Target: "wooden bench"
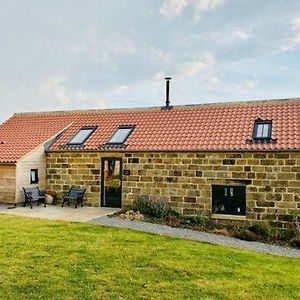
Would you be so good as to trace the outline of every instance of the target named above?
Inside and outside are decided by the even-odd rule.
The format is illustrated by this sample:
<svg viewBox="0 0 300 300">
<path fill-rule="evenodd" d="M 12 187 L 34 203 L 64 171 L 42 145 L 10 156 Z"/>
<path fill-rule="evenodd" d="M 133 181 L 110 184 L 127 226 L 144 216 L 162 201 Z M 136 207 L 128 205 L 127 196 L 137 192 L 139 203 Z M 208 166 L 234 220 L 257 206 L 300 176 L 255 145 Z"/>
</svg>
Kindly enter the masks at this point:
<svg viewBox="0 0 300 300">
<path fill-rule="evenodd" d="M 81 203 L 81 207 L 83 207 L 83 199 L 86 189 L 71 187 L 69 191 L 63 196 L 63 201 L 61 207 L 63 207 L 65 202 L 68 202 L 69 207 L 70 205 L 70 200 L 76 202 L 75 207 L 76 209 L 79 203 L 80 205 Z"/>
<path fill-rule="evenodd" d="M 32 202 L 38 202 L 37 205 L 39 205 L 41 201 L 42 202 L 44 203 L 44 207 L 46 207 L 46 201 L 45 203 L 46 198 L 45 193 L 41 192 L 39 188 L 38 187 L 34 187 L 26 188 L 23 187 L 23 189 L 25 197 L 25 201 L 23 206 L 25 207 L 27 203 L 29 203 L 32 210 Z"/>
</svg>

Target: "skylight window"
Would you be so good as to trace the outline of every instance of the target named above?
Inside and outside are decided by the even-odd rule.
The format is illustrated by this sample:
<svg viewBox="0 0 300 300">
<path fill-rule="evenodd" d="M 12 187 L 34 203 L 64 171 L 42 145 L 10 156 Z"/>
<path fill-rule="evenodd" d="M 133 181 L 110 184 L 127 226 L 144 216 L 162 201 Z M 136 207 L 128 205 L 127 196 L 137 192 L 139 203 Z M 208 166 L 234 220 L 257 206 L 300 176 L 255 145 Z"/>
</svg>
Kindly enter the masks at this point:
<svg viewBox="0 0 300 300">
<path fill-rule="evenodd" d="M 129 136 L 133 130 L 135 128 L 132 126 L 120 126 L 113 134 L 112 136 L 107 143 L 108 144 L 123 144 Z"/>
<path fill-rule="evenodd" d="M 96 129 L 98 127 L 82 127 L 76 134 L 68 143 L 68 145 L 82 145 L 91 135 Z"/>
<path fill-rule="evenodd" d="M 255 121 L 253 136 L 254 139 L 265 140 L 271 139 L 272 129 L 272 121 L 266 120 L 265 121 L 259 119 Z"/>
</svg>

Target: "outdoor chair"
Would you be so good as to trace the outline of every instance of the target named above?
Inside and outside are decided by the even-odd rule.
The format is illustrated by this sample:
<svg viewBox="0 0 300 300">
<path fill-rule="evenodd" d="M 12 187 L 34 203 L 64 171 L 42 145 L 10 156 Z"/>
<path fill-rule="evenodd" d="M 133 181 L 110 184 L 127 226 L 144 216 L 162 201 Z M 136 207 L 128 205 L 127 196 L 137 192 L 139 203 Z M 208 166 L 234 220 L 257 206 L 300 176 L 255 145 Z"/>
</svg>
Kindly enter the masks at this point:
<svg viewBox="0 0 300 300">
<path fill-rule="evenodd" d="M 46 198 L 45 193 L 41 192 L 39 188 L 38 187 L 24 188 L 23 186 L 23 189 L 25 197 L 25 201 L 23 206 L 25 207 L 27 203 L 29 203 L 32 210 L 32 202 L 36 202 L 37 200 L 37 205 L 39 205 L 41 201 L 42 202 L 44 203 L 44 207 L 46 207 Z"/>
<path fill-rule="evenodd" d="M 71 187 L 69 191 L 63 195 L 63 201 L 61 207 L 64 207 L 64 203 L 67 202 L 70 207 L 70 200 L 73 201 L 75 201 L 75 209 L 77 208 L 78 204 L 81 204 L 81 207 L 83 207 L 83 199 L 86 189 Z"/>
</svg>

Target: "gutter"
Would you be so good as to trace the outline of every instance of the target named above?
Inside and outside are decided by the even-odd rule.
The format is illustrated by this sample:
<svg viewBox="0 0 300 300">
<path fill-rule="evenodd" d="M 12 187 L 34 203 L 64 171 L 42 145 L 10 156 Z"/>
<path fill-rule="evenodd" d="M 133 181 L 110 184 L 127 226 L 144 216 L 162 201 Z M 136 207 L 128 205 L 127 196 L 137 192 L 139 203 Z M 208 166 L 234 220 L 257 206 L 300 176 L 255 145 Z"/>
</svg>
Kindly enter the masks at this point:
<svg viewBox="0 0 300 300">
<path fill-rule="evenodd" d="M 0 162 L 0 165 L 8 165 L 12 166 L 12 165 L 16 166 L 17 162 L 15 161 L 11 162 Z"/>
</svg>

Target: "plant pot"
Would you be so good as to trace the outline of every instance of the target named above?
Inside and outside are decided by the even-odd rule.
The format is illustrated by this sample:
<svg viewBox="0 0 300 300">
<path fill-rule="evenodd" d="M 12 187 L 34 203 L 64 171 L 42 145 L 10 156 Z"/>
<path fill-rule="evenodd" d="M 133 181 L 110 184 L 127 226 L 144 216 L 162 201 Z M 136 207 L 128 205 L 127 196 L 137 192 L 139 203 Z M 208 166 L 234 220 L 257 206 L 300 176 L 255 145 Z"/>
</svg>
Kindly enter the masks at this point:
<svg viewBox="0 0 300 300">
<path fill-rule="evenodd" d="M 52 204 L 54 200 L 53 196 L 48 194 L 46 194 L 46 200 L 45 198 L 46 204 Z"/>
</svg>

